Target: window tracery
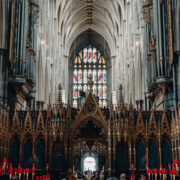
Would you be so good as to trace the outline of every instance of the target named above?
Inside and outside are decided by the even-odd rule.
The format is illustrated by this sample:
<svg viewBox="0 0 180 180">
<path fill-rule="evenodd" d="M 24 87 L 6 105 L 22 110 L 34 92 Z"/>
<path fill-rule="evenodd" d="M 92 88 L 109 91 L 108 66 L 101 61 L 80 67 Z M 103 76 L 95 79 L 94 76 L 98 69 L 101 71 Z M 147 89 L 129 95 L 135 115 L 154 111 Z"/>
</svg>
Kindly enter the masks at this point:
<svg viewBox="0 0 180 180">
<path fill-rule="evenodd" d="M 94 95 L 95 94 L 98 98 L 99 104 L 101 107 L 107 106 L 107 68 L 106 61 L 102 54 L 101 53 L 97 48 L 90 46 L 88 46 L 79 52 L 78 56 L 76 56 L 73 62 L 73 107 L 76 108 L 80 107 L 81 103 L 80 103 L 83 96 L 86 94 L 90 87 L 88 85 L 88 77 L 92 75 L 93 83 L 92 90 Z"/>
</svg>

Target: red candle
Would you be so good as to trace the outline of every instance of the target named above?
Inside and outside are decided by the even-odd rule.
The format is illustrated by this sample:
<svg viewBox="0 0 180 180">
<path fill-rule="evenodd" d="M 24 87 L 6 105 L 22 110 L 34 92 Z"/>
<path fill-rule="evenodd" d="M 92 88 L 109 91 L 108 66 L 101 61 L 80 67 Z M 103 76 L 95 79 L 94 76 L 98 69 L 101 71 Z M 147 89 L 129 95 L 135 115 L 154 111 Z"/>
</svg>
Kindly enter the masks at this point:
<svg viewBox="0 0 180 180">
<path fill-rule="evenodd" d="M 0 175 L 4 174 L 3 173 L 3 171 L 1 167 L 0 169 Z"/>
<path fill-rule="evenodd" d="M 159 170 L 155 169 L 154 168 L 155 180 L 157 180 L 157 177 L 158 171 Z"/>
<path fill-rule="evenodd" d="M 150 180 L 151 169 L 149 167 L 147 170 L 148 175 L 148 179 Z"/>
<path fill-rule="evenodd" d="M 176 175 L 176 169 L 172 169 L 171 173 L 173 174 L 171 175 Z"/>
<path fill-rule="evenodd" d="M 32 173 L 35 173 L 35 168 L 32 168 Z"/>
<path fill-rule="evenodd" d="M 150 168 L 146 171 L 149 173 L 151 173 L 151 169 Z"/>
<path fill-rule="evenodd" d="M 177 158 L 176 160 L 175 158 L 174 163 L 177 164 L 178 162 Z"/>
<path fill-rule="evenodd" d="M 154 174 L 158 174 L 158 170 L 156 169 L 154 169 Z"/>
<path fill-rule="evenodd" d="M 11 179 L 13 172 L 13 168 L 10 168 L 9 171 L 9 178 Z"/>
<path fill-rule="evenodd" d="M 36 176 L 36 180 L 39 180 L 39 176 Z"/>
<path fill-rule="evenodd" d="M 15 176 L 16 175 L 18 171 L 16 167 L 14 171 L 15 172 Z"/>
<path fill-rule="evenodd" d="M 133 175 L 131 174 L 130 176 L 131 180 L 133 179 Z"/>
<path fill-rule="evenodd" d="M 18 170 L 19 175 L 19 179 L 21 179 L 21 175 L 23 171 L 23 169 L 19 167 Z"/>
<path fill-rule="evenodd" d="M 42 180 L 43 178 L 41 175 L 39 179 Z"/>
<path fill-rule="evenodd" d="M 7 158 L 5 158 L 4 157 L 3 162 L 7 162 Z"/>
<path fill-rule="evenodd" d="M 18 164 L 18 168 L 21 168 L 21 164 Z"/>
<path fill-rule="evenodd" d="M 26 174 L 29 174 L 30 170 L 29 168 L 26 168 Z"/>
<path fill-rule="evenodd" d="M 22 174 L 23 170 L 22 168 L 19 168 L 18 171 L 19 174 Z"/>
<path fill-rule="evenodd" d="M 166 169 L 162 169 L 163 179 L 166 179 L 167 170 Z"/>
<path fill-rule="evenodd" d="M 9 170 L 9 174 L 13 174 L 13 168 L 10 168 Z"/>
<path fill-rule="evenodd" d="M 173 175 L 173 180 L 175 180 L 176 173 L 176 169 L 172 169 L 171 175 L 172 173 L 171 178 Z"/>
<path fill-rule="evenodd" d="M 32 167 L 35 168 L 35 164 L 33 162 Z"/>
<path fill-rule="evenodd" d="M 163 174 L 167 174 L 167 170 L 166 169 L 162 169 L 162 172 Z"/>
</svg>

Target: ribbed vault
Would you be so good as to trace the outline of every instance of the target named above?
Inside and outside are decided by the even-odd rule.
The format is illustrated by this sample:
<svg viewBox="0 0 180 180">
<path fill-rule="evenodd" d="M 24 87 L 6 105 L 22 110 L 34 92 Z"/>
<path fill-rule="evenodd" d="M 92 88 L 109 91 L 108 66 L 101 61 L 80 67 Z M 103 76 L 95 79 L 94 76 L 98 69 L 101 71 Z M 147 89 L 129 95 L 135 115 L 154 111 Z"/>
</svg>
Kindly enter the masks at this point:
<svg viewBox="0 0 180 180">
<path fill-rule="evenodd" d="M 104 41 L 108 42 L 110 49 L 111 55 L 115 54 L 113 51 L 117 45 L 118 39 L 120 32 L 120 24 L 123 17 L 123 13 L 121 9 L 124 9 L 123 0 L 70 0 L 58 1 L 56 2 L 57 12 L 57 17 L 59 25 L 59 32 L 62 40 L 62 44 L 68 55 L 70 48 L 77 37 L 79 36 L 79 45 L 81 41 L 82 42 L 81 38 L 85 38 L 84 41 L 88 39 L 88 41 L 92 41 L 96 39 L 93 43 L 100 47 L 97 42 L 103 43 Z M 103 42 L 102 41 L 102 37 L 104 38 Z M 88 35 L 90 32 L 91 36 Z M 100 35 L 103 37 L 98 36 Z M 72 51 L 71 54 L 72 56 Z"/>
</svg>

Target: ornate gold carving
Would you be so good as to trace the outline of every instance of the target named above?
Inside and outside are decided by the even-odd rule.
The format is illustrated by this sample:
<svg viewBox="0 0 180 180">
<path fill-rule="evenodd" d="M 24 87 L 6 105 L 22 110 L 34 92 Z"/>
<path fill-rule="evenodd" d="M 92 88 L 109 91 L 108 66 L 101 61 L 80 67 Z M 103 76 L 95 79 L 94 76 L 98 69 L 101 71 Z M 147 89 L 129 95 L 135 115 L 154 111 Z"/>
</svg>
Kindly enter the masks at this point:
<svg viewBox="0 0 180 180">
<path fill-rule="evenodd" d="M 166 112 L 164 110 L 163 112 L 161 124 L 161 136 L 165 136 L 169 138 L 170 138 L 171 132 L 170 134 L 170 129 L 168 121 L 166 116 Z"/>
<path fill-rule="evenodd" d="M 36 159 L 36 142 L 41 139 L 44 141 L 45 161 L 51 163 L 52 157 L 52 151 L 53 145 L 59 142 L 60 144 L 60 149 L 64 149 L 64 153 L 58 152 L 60 155 L 64 154 L 65 159 L 67 164 L 72 165 L 73 159 L 73 155 L 79 155 L 81 150 L 88 151 L 92 150 L 97 151 L 105 156 L 108 156 L 108 171 L 111 175 L 111 170 L 116 167 L 111 167 L 113 161 L 117 159 L 117 154 L 116 149 L 120 141 L 128 145 L 129 157 L 129 161 L 136 164 L 136 143 L 140 140 L 145 146 L 145 162 L 148 163 L 148 143 L 151 138 L 155 139 L 158 144 L 159 152 L 161 156 L 161 142 L 163 137 L 172 142 L 173 160 L 177 156 L 179 144 L 178 145 L 179 131 L 179 115 L 176 109 L 174 118 L 174 111 L 172 111 L 172 120 L 170 126 L 168 123 L 168 112 L 164 111 L 154 111 L 134 110 L 132 104 L 128 110 L 123 100 L 116 109 L 110 108 L 108 120 L 106 120 L 98 106 L 92 92 L 89 92 L 83 106 L 73 122 L 72 113 L 70 106 L 66 107 L 68 108 L 57 106 L 51 107 L 49 106 L 47 110 L 42 110 L 41 108 L 37 111 L 32 111 L 29 109 L 26 111 L 15 111 L 12 117 L 12 125 L 10 125 L 9 112 L 7 107 L 1 107 L 0 112 L 0 157 L 8 156 L 9 149 L 15 135 L 20 141 L 20 146 L 19 150 L 20 154 L 20 161 L 22 164 L 23 156 L 23 146 L 26 140 L 30 140 L 33 146 L 32 153 L 33 163 Z M 93 121 L 95 131 L 99 131 L 99 136 L 85 137 L 86 136 L 80 137 L 76 136 L 80 131 L 79 129 L 85 127 L 89 121 Z M 96 111 L 93 115 L 93 112 L 95 106 Z M 89 126 L 87 126 L 85 133 L 86 134 Z M 159 162 L 161 162 L 161 159 L 159 155 Z M 23 123 L 19 122 L 23 119 Z M 138 121 L 135 123 L 135 118 Z M 148 123 L 149 116 L 150 119 Z"/>
<path fill-rule="evenodd" d="M 150 119 L 148 131 L 148 135 L 149 137 L 153 137 L 157 138 L 158 136 L 158 130 L 156 121 L 154 113 L 154 109 L 152 109 Z"/>
<path fill-rule="evenodd" d="M 97 108 L 92 102 L 88 102 L 88 103 L 84 105 L 84 113 L 89 116 L 89 115 L 93 115 L 97 112 Z"/>
</svg>

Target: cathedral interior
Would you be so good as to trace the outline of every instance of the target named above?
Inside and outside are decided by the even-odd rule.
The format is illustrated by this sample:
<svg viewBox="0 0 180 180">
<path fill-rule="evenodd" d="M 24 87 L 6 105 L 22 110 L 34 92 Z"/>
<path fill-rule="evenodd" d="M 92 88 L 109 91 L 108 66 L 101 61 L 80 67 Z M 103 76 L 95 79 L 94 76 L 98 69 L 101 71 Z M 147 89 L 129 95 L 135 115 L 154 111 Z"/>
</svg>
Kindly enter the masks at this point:
<svg viewBox="0 0 180 180">
<path fill-rule="evenodd" d="M 125 173 L 128 179 L 139 179 L 140 174 L 157 179 L 161 179 L 161 170 L 163 175 L 163 180 L 172 176 L 180 178 L 179 164 L 180 158 L 180 0 L 175 0 L 0 0 L 0 179 L 18 174 L 19 180 L 23 177 L 34 179 L 46 174 L 46 179 L 59 179 L 69 173 L 91 171 L 101 172 L 102 178 L 115 177 L 119 178 L 121 174 Z M 87 176 L 88 180 L 92 179 Z"/>
</svg>

